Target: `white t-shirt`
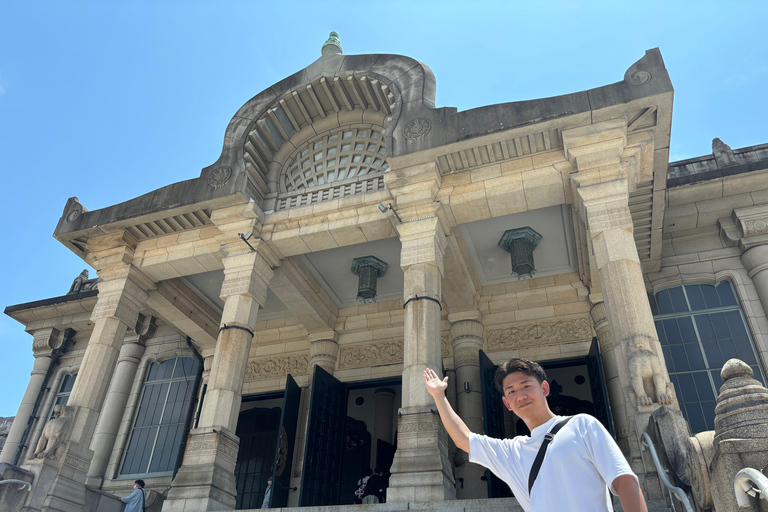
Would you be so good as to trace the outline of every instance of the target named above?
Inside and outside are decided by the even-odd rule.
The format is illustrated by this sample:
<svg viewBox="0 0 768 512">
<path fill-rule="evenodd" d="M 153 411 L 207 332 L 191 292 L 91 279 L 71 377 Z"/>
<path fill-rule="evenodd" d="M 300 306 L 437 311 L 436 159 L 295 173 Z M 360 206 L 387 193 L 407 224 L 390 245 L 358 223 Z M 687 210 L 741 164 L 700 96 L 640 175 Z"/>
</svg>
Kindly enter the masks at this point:
<svg viewBox="0 0 768 512">
<path fill-rule="evenodd" d="M 616 477 L 627 474 L 636 477 L 615 442 L 599 421 L 590 415 L 580 414 L 573 417 L 555 436 L 548 449 L 530 496 L 528 492 L 528 481 L 531 468 L 546 433 L 564 417 L 558 416 L 532 430 L 531 437 L 519 436 L 512 439 L 497 439 L 471 433 L 469 437 L 470 449 L 469 461 L 485 466 L 508 484 L 524 511 L 548 512 L 562 510 L 573 512 L 613 511 L 608 489 Z"/>
</svg>

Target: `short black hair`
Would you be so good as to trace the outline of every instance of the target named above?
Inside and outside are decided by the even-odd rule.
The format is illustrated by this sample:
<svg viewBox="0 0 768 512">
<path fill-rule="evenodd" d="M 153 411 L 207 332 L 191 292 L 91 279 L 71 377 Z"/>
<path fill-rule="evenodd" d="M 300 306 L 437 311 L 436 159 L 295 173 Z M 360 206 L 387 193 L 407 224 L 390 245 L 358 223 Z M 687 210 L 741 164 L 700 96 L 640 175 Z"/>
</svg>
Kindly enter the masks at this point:
<svg viewBox="0 0 768 512">
<path fill-rule="evenodd" d="M 145 482 L 143 480 L 140 479 L 135 481 L 135 483 L 139 485 L 142 488 L 146 487 L 145 486 Z"/>
<path fill-rule="evenodd" d="M 496 389 L 503 393 L 503 381 L 506 376 L 515 373 L 520 372 L 536 378 L 540 384 L 547 379 L 544 369 L 537 363 L 526 359 L 518 358 L 514 358 L 498 366 L 494 376 L 494 381 Z"/>
</svg>

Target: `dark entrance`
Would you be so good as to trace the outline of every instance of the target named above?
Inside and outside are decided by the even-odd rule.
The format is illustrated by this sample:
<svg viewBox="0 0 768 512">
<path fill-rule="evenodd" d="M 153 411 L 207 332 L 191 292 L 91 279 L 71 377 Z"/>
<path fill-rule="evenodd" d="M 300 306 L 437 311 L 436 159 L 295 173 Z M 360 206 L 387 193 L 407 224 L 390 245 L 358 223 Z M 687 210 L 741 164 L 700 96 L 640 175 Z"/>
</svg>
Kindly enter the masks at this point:
<svg viewBox="0 0 768 512">
<path fill-rule="evenodd" d="M 612 419 L 605 384 L 605 380 L 597 338 L 593 338 L 589 353 L 585 357 L 541 363 L 550 384 L 550 394 L 547 399 L 551 410 L 556 414 L 566 416 L 584 413 L 593 415 L 614 435 Z M 509 438 L 519 435 L 529 435 L 530 433 L 523 421 L 505 408 L 501 400 L 502 394 L 495 389 L 493 377 L 497 366 L 481 350 L 479 354 L 482 379 L 483 411 L 484 428 L 486 435 L 496 438 Z M 512 496 L 508 486 L 491 472 L 487 471 L 488 496 L 493 498 Z"/>
<path fill-rule="evenodd" d="M 285 393 L 243 398 L 243 410 L 240 414 L 236 433 L 240 439 L 238 458 L 235 470 L 237 492 L 236 509 L 260 508 L 264 499 L 268 477 L 272 476 L 273 480 L 270 508 L 287 507 L 288 491 L 300 397 L 300 389 L 291 376 L 288 374 Z"/>
<path fill-rule="evenodd" d="M 367 470 L 379 466 L 387 476 L 394 454 L 396 442 L 390 443 L 374 437 L 373 427 L 375 422 L 374 391 L 384 388 L 394 388 L 399 392 L 400 379 L 392 379 L 354 383 L 342 383 L 320 367 L 315 367 L 309 412 L 299 506 L 321 506 L 351 504 L 355 502 L 355 491 L 361 478 L 368 475 Z M 397 407 L 396 402 L 391 420 L 394 424 Z"/>
</svg>

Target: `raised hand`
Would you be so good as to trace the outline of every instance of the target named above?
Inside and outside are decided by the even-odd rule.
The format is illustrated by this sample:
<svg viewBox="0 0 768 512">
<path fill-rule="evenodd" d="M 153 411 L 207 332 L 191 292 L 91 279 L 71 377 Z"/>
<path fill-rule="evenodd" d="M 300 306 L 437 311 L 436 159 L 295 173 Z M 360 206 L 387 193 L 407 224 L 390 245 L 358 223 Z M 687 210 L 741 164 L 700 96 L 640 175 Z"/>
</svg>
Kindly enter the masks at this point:
<svg viewBox="0 0 768 512">
<path fill-rule="evenodd" d="M 448 385 L 447 383 L 448 379 L 447 375 L 442 381 L 433 370 L 426 368 L 423 375 L 425 386 L 429 394 L 436 398 L 443 396 Z"/>
</svg>

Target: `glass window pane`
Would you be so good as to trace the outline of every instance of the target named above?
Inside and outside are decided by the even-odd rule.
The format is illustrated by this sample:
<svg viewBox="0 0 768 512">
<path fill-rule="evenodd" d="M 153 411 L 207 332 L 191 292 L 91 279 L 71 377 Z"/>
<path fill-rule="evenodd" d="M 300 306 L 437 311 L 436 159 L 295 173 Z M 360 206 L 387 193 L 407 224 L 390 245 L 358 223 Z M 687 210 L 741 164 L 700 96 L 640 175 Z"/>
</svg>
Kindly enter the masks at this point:
<svg viewBox="0 0 768 512">
<path fill-rule="evenodd" d="M 677 318 L 678 325 L 682 338 L 683 343 L 690 344 L 698 344 L 698 338 L 696 334 L 695 330 L 693 326 L 692 317 L 688 316 Z"/>
<path fill-rule="evenodd" d="M 709 367 L 712 368 L 722 368 L 724 361 L 717 342 L 713 341 L 705 342 L 702 343 Z"/>
<path fill-rule="evenodd" d="M 720 349 L 724 362 L 737 357 L 737 354 L 735 346 L 732 340 L 728 340 L 719 342 Z"/>
<path fill-rule="evenodd" d="M 663 327 L 663 325 L 662 321 L 656 320 L 655 325 L 659 339 L 661 345 L 663 346 L 668 344 L 666 338 Z"/>
<path fill-rule="evenodd" d="M 667 340 L 670 345 L 682 344 L 682 338 L 678 328 L 676 319 L 663 320 L 664 330 Z"/>
<path fill-rule="evenodd" d="M 668 346 L 662 346 L 662 349 L 663 355 L 667 369 L 670 373 L 674 372 L 674 368 L 672 360 L 672 357 Z"/>
<path fill-rule="evenodd" d="M 690 370 L 707 370 L 700 348 L 698 344 L 689 344 L 683 345 L 685 349 L 687 356 L 688 362 L 690 366 Z"/>
<path fill-rule="evenodd" d="M 719 341 L 726 340 L 731 338 L 730 331 L 727 324 L 724 313 L 713 313 L 709 315 L 710 317 L 711 323 L 714 329 L 715 335 Z"/>
<path fill-rule="evenodd" d="M 706 307 L 709 308 L 716 308 L 721 306 L 720 301 L 714 286 L 708 285 L 700 285 L 700 289 L 703 295 Z"/>
<path fill-rule="evenodd" d="M 655 296 L 652 294 L 648 294 L 648 297 L 652 313 L 655 316 L 659 314 L 658 307 Z"/>
<path fill-rule="evenodd" d="M 723 384 L 723 381 L 720 375 L 721 368 L 717 368 L 717 369 L 710 371 L 710 374 L 714 383 L 717 395 L 718 393 L 719 395 L 719 391 Z"/>
<path fill-rule="evenodd" d="M 765 383 L 761 372 L 759 366 L 755 365 L 751 366 L 751 367 L 753 371 L 753 378 L 757 380 L 762 384 L 765 385 Z"/>
<path fill-rule="evenodd" d="M 679 372 L 682 371 L 688 371 L 691 369 L 687 359 L 686 353 L 683 345 L 671 345 L 669 348 L 673 363 L 675 371 Z"/>
<path fill-rule="evenodd" d="M 706 305 L 701 291 L 698 285 L 686 285 L 685 289 L 692 311 L 701 310 L 706 309 Z"/>
<path fill-rule="evenodd" d="M 729 326 L 731 334 L 733 338 L 747 338 L 747 333 L 746 328 L 740 312 L 738 311 L 729 311 L 725 313 L 725 316 Z"/>
<path fill-rule="evenodd" d="M 668 290 L 662 290 L 657 294 L 657 298 L 659 310 L 660 314 L 666 314 L 674 312 L 670 295 Z"/>
<path fill-rule="evenodd" d="M 686 404 L 686 408 L 688 413 L 688 419 L 692 433 L 697 432 L 695 433 L 702 432 L 707 430 L 707 425 L 700 404 L 696 403 L 697 404 Z"/>
<path fill-rule="evenodd" d="M 724 281 L 717 286 L 717 290 L 722 306 L 734 306 L 738 305 L 730 282 Z"/>
<path fill-rule="evenodd" d="M 698 392 L 699 401 L 714 401 L 715 399 L 714 391 L 707 372 L 694 372 L 692 376 Z"/>
<path fill-rule="evenodd" d="M 716 403 L 713 401 L 701 401 L 701 407 L 704 417 L 706 426 L 706 430 L 714 430 L 714 418 L 715 414 L 714 412 Z"/>
<path fill-rule="evenodd" d="M 679 391 L 680 391 L 679 395 L 683 402 L 698 402 L 698 395 L 691 373 L 682 373 L 678 375 Z"/>
<path fill-rule="evenodd" d="M 702 342 L 709 341 L 714 341 L 715 339 L 714 329 L 712 327 L 710 320 L 709 315 L 697 315 L 695 318 L 697 328 L 700 338 Z"/>
<path fill-rule="evenodd" d="M 685 296 L 681 287 L 677 287 L 669 290 L 673 308 L 674 312 L 687 312 L 688 308 Z"/>
</svg>

